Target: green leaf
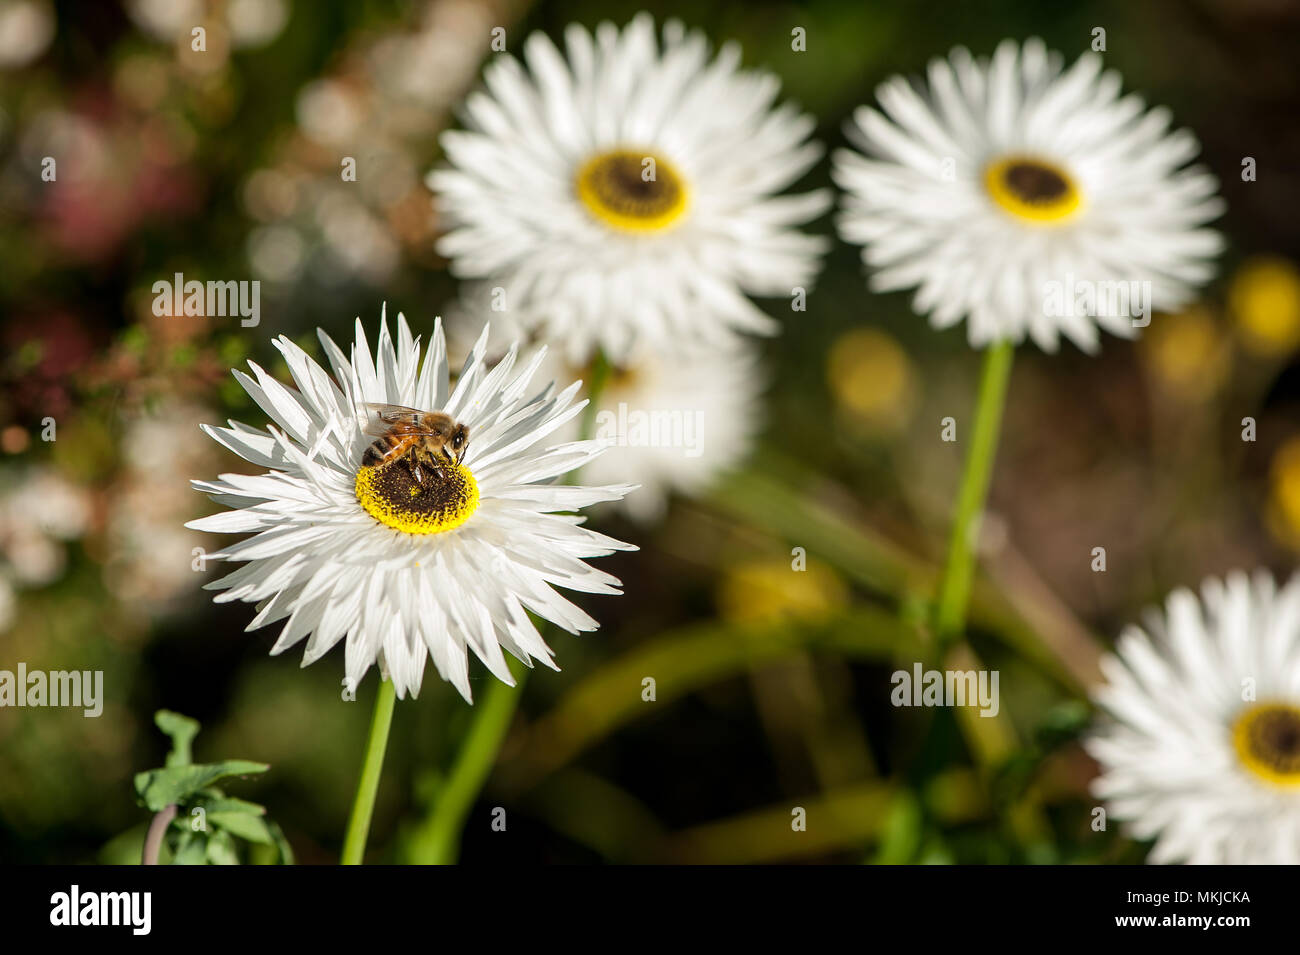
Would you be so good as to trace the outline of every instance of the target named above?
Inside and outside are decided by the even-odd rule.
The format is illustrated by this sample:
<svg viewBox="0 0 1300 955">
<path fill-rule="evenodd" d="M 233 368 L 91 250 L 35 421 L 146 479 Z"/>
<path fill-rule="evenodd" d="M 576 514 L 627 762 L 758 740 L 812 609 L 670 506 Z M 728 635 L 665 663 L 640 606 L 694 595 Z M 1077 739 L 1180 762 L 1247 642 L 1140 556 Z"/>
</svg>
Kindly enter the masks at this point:
<svg viewBox="0 0 1300 955">
<path fill-rule="evenodd" d="M 217 780 L 225 777 L 247 775 L 265 772 L 270 767 L 266 764 L 240 760 L 227 760 L 216 764 L 188 765 L 141 772 L 135 776 L 135 788 L 141 800 L 148 809 L 155 812 L 160 811 L 168 805 L 185 803 L 188 798 Z"/>
<path fill-rule="evenodd" d="M 706 498 L 719 511 L 805 547 L 810 555 L 824 560 L 854 582 L 881 595 L 890 595 L 904 604 L 906 616 L 914 618 L 920 605 L 936 588 L 940 567 L 897 545 L 876 530 L 850 520 L 832 506 L 795 488 L 813 486 L 812 476 L 797 462 L 770 454 L 764 457 L 762 469 L 744 469 L 732 474 L 718 492 Z M 984 630 L 1067 689 L 1079 693 L 1091 680 L 1083 678 L 1100 652 L 1095 638 L 1067 614 L 1052 623 L 1062 639 L 1050 645 L 1045 641 L 1040 622 L 1030 623 L 1018 605 L 992 583 L 979 577 L 973 582 L 968 617 L 971 630 Z"/>
<path fill-rule="evenodd" d="M 206 852 L 206 858 L 211 864 L 220 865 L 239 865 L 239 860 L 235 843 L 230 835 L 223 831 L 217 830 L 212 833 L 207 841 Z"/>
<path fill-rule="evenodd" d="M 291 846 L 279 825 L 273 821 L 267 819 L 267 825 L 273 839 L 275 847 L 279 850 L 280 863 L 284 865 L 295 865 L 295 857 Z"/>
<path fill-rule="evenodd" d="M 199 722 L 183 715 L 167 710 L 160 710 L 155 713 L 155 723 L 161 731 L 172 739 L 172 749 L 167 758 L 165 765 L 170 768 L 189 765 L 192 761 L 191 744 L 201 727 Z"/>
<path fill-rule="evenodd" d="M 265 807 L 259 804 L 235 798 L 218 795 L 213 796 L 201 793 L 199 798 L 194 801 L 195 805 L 202 807 L 209 816 L 218 813 L 239 813 L 260 816 L 265 815 Z"/>
<path fill-rule="evenodd" d="M 251 843 L 248 848 L 248 863 L 255 865 L 294 865 L 294 856 L 292 850 L 280 827 L 273 821 L 267 819 L 265 823 L 272 840 L 271 844 Z"/>
<path fill-rule="evenodd" d="M 174 852 L 171 864 L 176 865 L 207 865 L 207 833 L 188 831 L 181 835 Z"/>
<path fill-rule="evenodd" d="M 96 856 L 96 862 L 101 865 L 138 865 L 141 861 L 142 850 L 148 827 L 148 823 L 141 823 L 112 838 L 100 848 Z"/>
<path fill-rule="evenodd" d="M 263 844 L 273 844 L 274 841 L 265 821 L 258 815 L 251 815 L 240 812 L 209 812 L 207 818 L 209 823 L 245 840 Z"/>
</svg>

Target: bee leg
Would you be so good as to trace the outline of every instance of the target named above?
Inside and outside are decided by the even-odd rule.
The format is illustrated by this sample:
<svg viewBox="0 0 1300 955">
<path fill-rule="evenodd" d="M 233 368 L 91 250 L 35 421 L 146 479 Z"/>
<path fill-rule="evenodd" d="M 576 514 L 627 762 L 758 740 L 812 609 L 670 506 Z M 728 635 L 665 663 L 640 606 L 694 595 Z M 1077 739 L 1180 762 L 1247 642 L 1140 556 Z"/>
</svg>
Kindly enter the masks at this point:
<svg viewBox="0 0 1300 955">
<path fill-rule="evenodd" d="M 421 451 L 417 456 L 417 461 L 424 464 L 424 477 L 419 480 L 423 487 L 429 477 L 436 476 L 441 480 L 443 477 L 442 471 L 436 459 L 425 451 Z"/>
</svg>

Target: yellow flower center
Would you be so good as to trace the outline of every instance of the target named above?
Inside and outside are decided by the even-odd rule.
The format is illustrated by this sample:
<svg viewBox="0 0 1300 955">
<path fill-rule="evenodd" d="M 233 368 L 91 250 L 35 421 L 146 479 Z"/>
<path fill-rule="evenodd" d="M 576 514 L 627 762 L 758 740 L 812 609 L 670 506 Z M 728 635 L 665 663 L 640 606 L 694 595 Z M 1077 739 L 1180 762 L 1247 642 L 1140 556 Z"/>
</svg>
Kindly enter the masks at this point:
<svg viewBox="0 0 1300 955">
<path fill-rule="evenodd" d="M 688 205 L 688 195 L 684 180 L 668 161 L 645 151 L 630 149 L 619 149 L 597 155 L 586 161 L 578 171 L 575 184 L 578 197 L 596 219 L 616 229 L 633 232 L 651 232 L 666 228 L 681 218 Z"/>
<path fill-rule="evenodd" d="M 1233 742 L 1239 758 L 1246 768 L 1267 782 L 1287 788 L 1300 786 L 1300 707 L 1283 703 L 1259 703 L 1246 708 L 1233 725 Z"/>
<path fill-rule="evenodd" d="M 1044 224 L 1059 224 L 1073 217 L 1082 207 L 1082 197 L 1072 177 L 1058 166 L 1034 157 L 1015 155 L 996 159 L 985 168 L 984 181 L 989 195 L 1000 208 L 1022 221 Z"/>
<path fill-rule="evenodd" d="M 477 508 L 480 500 L 477 483 L 468 468 L 444 462 L 438 471 L 421 464 L 424 483 L 418 483 L 405 457 L 373 466 L 361 466 L 356 475 L 355 491 L 358 501 L 371 516 L 386 525 L 409 534 L 434 534 L 453 529 L 465 523 Z"/>
</svg>

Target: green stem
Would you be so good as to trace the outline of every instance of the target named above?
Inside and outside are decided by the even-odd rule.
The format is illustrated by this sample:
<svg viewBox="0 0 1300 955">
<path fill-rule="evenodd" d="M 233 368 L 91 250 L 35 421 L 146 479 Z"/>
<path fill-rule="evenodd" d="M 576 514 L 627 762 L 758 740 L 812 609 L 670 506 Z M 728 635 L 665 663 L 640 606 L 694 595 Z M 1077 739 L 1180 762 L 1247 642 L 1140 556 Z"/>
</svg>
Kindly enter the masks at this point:
<svg viewBox="0 0 1300 955">
<path fill-rule="evenodd" d="M 596 420 L 600 410 L 598 402 L 613 372 L 613 368 L 601 349 L 597 350 L 592 359 L 585 384 L 589 401 L 581 414 L 580 420 L 579 437 L 583 440 L 588 440 L 595 436 Z M 577 484 L 580 468 L 575 468 L 566 475 L 565 484 Z"/>
<path fill-rule="evenodd" d="M 484 697 L 475 707 L 472 723 L 444 785 L 438 792 L 434 810 L 412 834 L 407 846 L 410 861 L 417 864 L 455 864 L 458 859 L 462 832 L 467 818 L 495 763 L 497 755 L 517 709 L 527 671 L 515 673 L 517 684 L 513 687 L 494 679 L 490 682 Z"/>
<path fill-rule="evenodd" d="M 985 353 L 971 442 L 957 499 L 955 516 L 950 535 L 947 557 L 939 586 L 935 619 L 935 635 L 941 645 L 952 642 L 963 633 L 973 573 L 975 538 L 990 482 L 1014 351 L 1013 343 L 1001 341 L 988 347 Z"/>
<path fill-rule="evenodd" d="M 391 680 L 382 680 L 375 703 L 364 760 L 342 850 L 341 863 L 347 865 L 358 865 L 362 863 L 381 774 L 395 703 L 395 689 Z"/>
<path fill-rule="evenodd" d="M 157 865 L 167 829 L 179 811 L 177 805 L 171 803 L 155 815 L 148 829 L 142 852 L 142 865 Z"/>
<path fill-rule="evenodd" d="M 591 364 L 589 378 L 586 389 L 590 400 L 583 412 L 580 433 L 585 440 L 594 436 L 596 416 L 599 410 L 598 401 L 613 372 L 613 368 L 602 350 L 597 350 Z"/>
<path fill-rule="evenodd" d="M 458 860 L 463 829 L 470 810 L 487 780 L 519 704 L 527 671 L 512 666 L 511 671 L 517 682 L 514 688 L 494 679 L 475 708 L 471 724 L 448 777 L 433 801 L 432 811 L 412 833 L 406 844 L 406 854 L 410 861 L 419 864 L 453 864 Z M 597 351 L 593 357 L 587 389 L 589 403 L 581 416 L 580 435 L 584 440 L 593 437 L 599 399 L 613 371 L 603 352 Z M 565 479 L 571 483 L 576 481 L 578 473 L 577 468 Z"/>
</svg>

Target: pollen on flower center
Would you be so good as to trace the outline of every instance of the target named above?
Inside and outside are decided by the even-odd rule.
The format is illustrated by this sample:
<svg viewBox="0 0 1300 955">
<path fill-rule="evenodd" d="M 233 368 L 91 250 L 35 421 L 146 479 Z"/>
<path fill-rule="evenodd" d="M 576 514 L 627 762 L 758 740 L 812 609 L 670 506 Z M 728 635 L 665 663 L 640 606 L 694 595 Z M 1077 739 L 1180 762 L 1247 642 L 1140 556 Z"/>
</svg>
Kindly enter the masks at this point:
<svg viewBox="0 0 1300 955">
<path fill-rule="evenodd" d="M 985 169 L 984 182 L 989 195 L 1001 209 L 1022 220 L 1041 223 L 1057 223 L 1070 219 L 1082 206 L 1082 197 L 1072 178 L 1065 170 L 1041 159 L 1023 156 L 1007 156 L 991 162 Z"/>
<path fill-rule="evenodd" d="M 1300 786 L 1300 707 L 1281 703 L 1258 703 L 1244 710 L 1233 725 L 1233 740 L 1238 756 L 1245 767 L 1268 782 L 1285 787 Z"/>
<path fill-rule="evenodd" d="M 687 191 L 684 180 L 667 160 L 646 151 L 631 149 L 620 149 L 599 154 L 586 161 L 579 169 L 576 178 L 576 189 L 579 198 L 594 217 L 612 227 L 626 231 L 647 232 L 664 229 L 679 219 L 687 207 Z"/>
<path fill-rule="evenodd" d="M 355 478 L 355 493 L 358 501 L 371 516 L 386 525 L 409 534 L 435 534 L 459 527 L 475 512 L 479 503 L 478 486 L 471 472 L 463 465 L 444 464 L 439 472 L 424 468 L 424 484 L 419 483 L 404 458 L 377 465 L 360 467 Z"/>
</svg>

